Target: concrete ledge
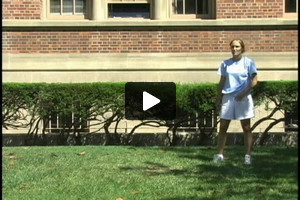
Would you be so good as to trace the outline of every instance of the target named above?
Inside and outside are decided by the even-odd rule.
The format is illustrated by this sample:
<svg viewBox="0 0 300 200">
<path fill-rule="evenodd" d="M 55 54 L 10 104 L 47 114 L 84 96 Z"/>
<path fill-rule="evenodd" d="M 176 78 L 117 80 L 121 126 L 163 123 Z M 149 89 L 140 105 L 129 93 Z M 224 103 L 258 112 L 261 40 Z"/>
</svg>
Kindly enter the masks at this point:
<svg viewBox="0 0 300 200">
<path fill-rule="evenodd" d="M 249 30 L 249 26 L 252 29 L 262 29 L 267 30 L 276 28 L 279 29 L 290 29 L 295 30 L 298 26 L 298 19 L 287 19 L 283 18 L 271 19 L 267 18 L 265 19 L 228 19 L 206 20 L 197 19 L 193 20 L 149 20 L 145 19 L 139 20 L 114 20 L 112 19 L 100 21 L 86 20 L 2 20 L 2 27 L 4 31 L 25 30 L 39 30 L 43 31 L 60 30 L 126 30 L 159 30 L 164 29 L 173 30 L 180 27 L 180 30 L 188 29 L 207 30 Z"/>
<path fill-rule="evenodd" d="M 198 19 L 190 20 L 183 19 L 181 20 L 152 20 L 146 19 L 136 20 L 138 19 L 130 20 L 118 20 L 110 19 L 101 21 L 87 20 L 2 20 L 2 25 L 4 28 L 9 27 L 110 27 L 133 26 L 140 26 L 144 27 L 151 26 L 158 26 L 169 27 L 176 26 L 174 27 L 183 26 L 244 26 L 257 26 L 280 25 L 298 25 L 298 19 L 292 19 L 278 18 L 274 19 L 266 18 L 260 19 L 227 19 L 205 20 Z"/>
<path fill-rule="evenodd" d="M 103 53 L 99 54 L 3 54 L 2 70 L 4 82 L 82 82 L 137 81 L 168 81 L 180 83 L 218 82 L 220 77 L 217 74 L 217 70 L 222 60 L 224 60 L 230 57 L 230 53 L 118 53 L 110 54 Z M 260 81 L 275 80 L 298 80 L 298 52 L 270 52 L 266 53 L 260 52 L 247 52 L 245 55 L 255 60 L 258 67 Z"/>
<path fill-rule="evenodd" d="M 231 57 L 230 52 L 224 53 L 213 52 L 211 53 L 101 53 L 59 54 L 28 53 L 16 54 L 3 54 L 3 70 L 20 71 L 56 71 L 61 70 L 68 71 L 81 70 L 79 71 L 96 70 L 117 71 L 136 70 L 140 71 L 149 70 L 199 70 L 217 70 L 221 62 L 222 61 Z M 246 52 L 245 55 L 253 59 L 260 70 L 298 70 L 298 52 Z"/>
<path fill-rule="evenodd" d="M 219 81 L 219 77 L 216 72 L 216 70 L 212 70 L 204 72 L 200 70 L 195 71 L 189 70 L 191 71 L 159 71 L 161 70 L 153 71 L 141 70 L 132 72 L 132 71 L 61 71 L 5 71 L 3 70 L 2 74 L 3 78 L 3 82 L 18 82 L 37 83 L 41 82 L 54 83 L 80 83 L 103 82 L 163 82 L 186 83 L 203 83 L 205 82 L 216 83 Z M 259 81 L 284 80 L 298 80 L 297 70 L 289 71 L 282 70 L 264 71 L 259 70 Z"/>
</svg>

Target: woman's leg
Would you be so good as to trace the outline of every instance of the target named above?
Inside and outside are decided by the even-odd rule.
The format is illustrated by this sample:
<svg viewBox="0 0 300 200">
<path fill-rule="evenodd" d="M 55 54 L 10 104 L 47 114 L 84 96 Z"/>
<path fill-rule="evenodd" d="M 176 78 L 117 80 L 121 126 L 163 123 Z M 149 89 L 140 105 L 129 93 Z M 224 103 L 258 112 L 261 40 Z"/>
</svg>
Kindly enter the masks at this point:
<svg viewBox="0 0 300 200">
<path fill-rule="evenodd" d="M 220 120 L 220 128 L 218 136 L 218 154 L 223 154 L 224 149 L 226 142 L 226 134 L 231 120 L 221 119 Z"/>
<path fill-rule="evenodd" d="M 246 154 L 251 155 L 252 151 L 252 147 L 253 135 L 251 131 L 250 119 L 243 119 L 245 120 L 241 120 L 241 124 L 244 134 L 244 142 L 246 149 Z"/>
</svg>

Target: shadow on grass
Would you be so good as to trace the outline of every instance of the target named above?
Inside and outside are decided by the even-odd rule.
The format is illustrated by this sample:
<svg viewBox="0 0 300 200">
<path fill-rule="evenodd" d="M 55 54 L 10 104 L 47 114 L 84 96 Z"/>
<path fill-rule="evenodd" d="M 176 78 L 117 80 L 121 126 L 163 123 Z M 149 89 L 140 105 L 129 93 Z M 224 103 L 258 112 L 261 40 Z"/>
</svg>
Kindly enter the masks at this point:
<svg viewBox="0 0 300 200">
<path fill-rule="evenodd" d="M 220 164 L 215 164 L 211 162 L 216 149 L 210 147 L 199 150 L 194 148 L 189 150 L 184 149 L 182 152 L 180 148 L 172 148 L 168 149 L 177 153 L 180 158 L 196 159 L 203 162 L 203 164 L 197 166 L 202 171 L 214 173 L 224 173 L 234 178 L 238 178 L 245 173 L 248 175 L 257 176 L 264 178 L 284 177 L 298 173 L 298 153 L 297 148 L 275 147 L 274 146 L 270 147 L 266 147 L 257 148 L 257 152 L 254 152 L 253 161 L 252 165 L 248 166 L 243 164 L 244 152 L 244 148 L 242 147 L 236 148 L 232 147 L 227 149 L 225 156 L 225 162 Z M 235 172 L 243 172 L 242 174 Z"/>
<path fill-rule="evenodd" d="M 178 154 L 179 157 L 184 157 L 192 159 L 197 159 L 203 161 L 203 163 L 196 166 L 196 175 L 203 180 L 198 182 L 199 186 L 193 188 L 198 191 L 203 191 L 212 190 L 213 194 L 215 192 L 214 196 L 221 198 L 233 196 L 249 199 L 260 199 L 267 195 L 269 199 L 292 199 L 297 196 L 298 180 L 298 153 L 297 148 L 275 147 L 264 147 L 260 148 L 257 148 L 252 165 L 248 166 L 243 164 L 244 148 L 239 148 L 235 149 L 229 148 L 227 154 L 229 158 L 224 163 L 218 164 L 211 163 L 212 156 L 214 152 L 209 156 L 208 156 L 211 152 L 206 152 L 212 149 L 202 149 L 207 153 L 203 155 L 200 151 L 198 156 L 194 153 L 191 155 L 185 151 L 182 153 L 179 148 L 175 150 Z M 281 184 L 286 184 L 294 186 L 290 188 L 286 185 L 282 188 Z M 188 179 L 189 177 L 189 172 L 188 172 L 183 175 Z M 206 199 L 216 199 L 211 197 Z M 280 182 L 284 180 L 284 183 Z"/>
<path fill-rule="evenodd" d="M 212 158 L 215 153 L 215 148 L 208 147 L 198 148 L 182 148 L 170 147 L 164 149 L 165 152 L 170 151 L 175 152 L 178 158 L 182 158 L 195 160 L 199 160 L 199 164 L 192 166 L 187 166 L 180 170 L 172 170 L 170 166 L 161 163 L 145 162 L 148 167 L 124 167 L 120 170 L 140 170 L 150 176 L 163 175 L 174 175 L 182 177 L 186 180 L 196 180 L 194 186 L 191 186 L 190 190 L 195 192 L 195 194 L 203 193 L 207 193 L 206 197 L 200 199 L 205 199 L 209 200 L 235 197 L 232 199 L 293 199 L 297 197 L 298 179 L 298 157 L 297 148 L 273 147 L 261 147 L 256 149 L 254 153 L 254 159 L 252 165 L 248 166 L 243 164 L 244 151 L 244 147 L 234 147 L 228 148 L 226 153 L 227 159 L 225 162 L 218 164 L 212 163 Z M 183 196 L 181 197 L 169 197 L 159 199 L 161 200 L 184 200 L 186 199 L 193 200 L 199 199 L 198 196 L 191 196 L 187 197 Z M 281 184 L 285 184 L 282 188 Z"/>
<path fill-rule="evenodd" d="M 190 196 L 188 197 L 177 197 L 163 198 L 159 200 L 199 200 L 199 197 Z M 209 199 L 204 198 L 207 200 Z"/>
<path fill-rule="evenodd" d="M 120 170 L 131 171 L 140 171 L 150 176 L 167 175 L 181 175 L 187 172 L 185 171 L 187 170 L 182 170 L 172 169 L 168 166 L 160 163 L 149 162 L 145 162 L 145 165 L 146 163 L 147 167 L 120 167 Z"/>
</svg>

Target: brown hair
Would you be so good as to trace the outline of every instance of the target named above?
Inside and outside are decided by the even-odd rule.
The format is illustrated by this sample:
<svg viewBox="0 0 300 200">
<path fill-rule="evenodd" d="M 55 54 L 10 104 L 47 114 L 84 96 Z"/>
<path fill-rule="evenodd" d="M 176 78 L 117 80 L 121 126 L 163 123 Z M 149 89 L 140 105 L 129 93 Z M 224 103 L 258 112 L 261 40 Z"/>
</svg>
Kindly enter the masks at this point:
<svg viewBox="0 0 300 200">
<path fill-rule="evenodd" d="M 233 39 L 230 43 L 230 47 L 234 41 L 240 42 L 238 43 L 241 45 L 242 49 L 242 53 L 246 52 L 245 51 L 245 45 L 243 41 L 244 40 L 238 39 Z"/>
</svg>

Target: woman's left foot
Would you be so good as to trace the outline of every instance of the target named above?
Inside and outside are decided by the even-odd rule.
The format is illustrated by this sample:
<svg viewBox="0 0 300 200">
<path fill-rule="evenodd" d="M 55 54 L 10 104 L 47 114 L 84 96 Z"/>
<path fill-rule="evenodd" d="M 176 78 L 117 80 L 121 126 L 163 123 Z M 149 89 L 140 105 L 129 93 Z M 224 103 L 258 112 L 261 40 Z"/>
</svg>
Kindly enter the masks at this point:
<svg viewBox="0 0 300 200">
<path fill-rule="evenodd" d="M 247 165 L 250 165 L 252 161 L 252 159 L 250 155 L 246 154 L 245 157 L 245 162 L 243 162 Z"/>
</svg>

